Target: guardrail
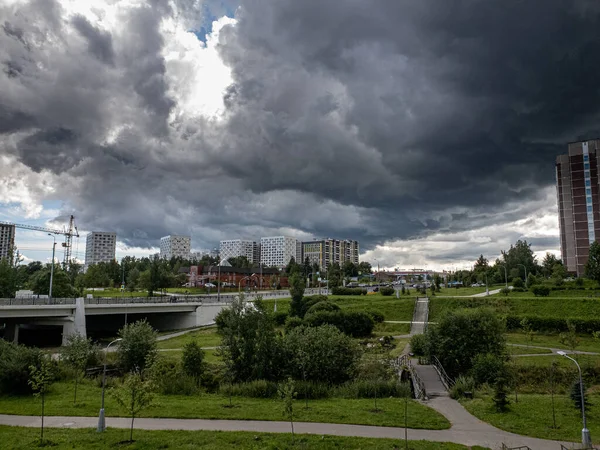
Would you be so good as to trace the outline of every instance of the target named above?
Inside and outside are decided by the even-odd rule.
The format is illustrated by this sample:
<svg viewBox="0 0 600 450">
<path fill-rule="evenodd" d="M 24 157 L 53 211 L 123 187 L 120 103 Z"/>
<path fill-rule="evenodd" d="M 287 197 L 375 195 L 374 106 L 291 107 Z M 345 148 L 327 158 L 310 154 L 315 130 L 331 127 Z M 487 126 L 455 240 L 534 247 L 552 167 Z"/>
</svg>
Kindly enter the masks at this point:
<svg viewBox="0 0 600 450">
<path fill-rule="evenodd" d="M 0 306 L 33 306 L 37 305 L 41 306 L 46 305 L 75 305 L 75 298 L 46 298 L 26 297 L 23 298 L 6 298 L 0 299 Z"/>
<path fill-rule="evenodd" d="M 435 368 L 439 375 L 442 382 L 449 392 L 456 382 L 450 377 L 449 377 L 439 360 L 436 356 L 432 356 L 432 362 Z"/>
<path fill-rule="evenodd" d="M 399 376 L 404 367 L 407 369 L 411 376 L 415 397 L 422 400 L 427 399 L 427 397 L 424 383 L 423 382 L 414 368 L 411 361 L 410 357 L 407 355 L 402 355 L 396 359 L 395 365 Z"/>
</svg>

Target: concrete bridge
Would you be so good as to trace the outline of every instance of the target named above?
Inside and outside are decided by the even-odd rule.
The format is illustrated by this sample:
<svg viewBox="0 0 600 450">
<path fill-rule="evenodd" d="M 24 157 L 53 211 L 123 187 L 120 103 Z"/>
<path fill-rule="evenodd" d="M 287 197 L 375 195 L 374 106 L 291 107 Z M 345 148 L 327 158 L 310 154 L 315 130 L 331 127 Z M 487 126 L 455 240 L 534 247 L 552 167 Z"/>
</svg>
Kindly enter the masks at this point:
<svg viewBox="0 0 600 450">
<path fill-rule="evenodd" d="M 76 298 L 62 298 L 46 299 L 30 298 L 0 299 L 0 326 L 4 325 L 4 339 L 19 342 L 19 328 L 46 327 L 62 327 L 62 345 L 69 334 L 78 333 L 84 336 L 100 332 L 114 333 L 125 324 L 145 318 L 156 329 L 161 331 L 182 329 L 212 324 L 218 312 L 230 304 L 239 294 L 229 294 L 215 295 L 217 294 L 203 296 L 171 295 L 163 297 Z M 261 292 L 245 294 L 246 301 L 254 301 L 258 295 L 265 299 L 288 298 L 291 294 L 286 290 L 271 292 Z M 306 290 L 305 295 L 312 295 L 319 292 L 315 290 Z"/>
</svg>

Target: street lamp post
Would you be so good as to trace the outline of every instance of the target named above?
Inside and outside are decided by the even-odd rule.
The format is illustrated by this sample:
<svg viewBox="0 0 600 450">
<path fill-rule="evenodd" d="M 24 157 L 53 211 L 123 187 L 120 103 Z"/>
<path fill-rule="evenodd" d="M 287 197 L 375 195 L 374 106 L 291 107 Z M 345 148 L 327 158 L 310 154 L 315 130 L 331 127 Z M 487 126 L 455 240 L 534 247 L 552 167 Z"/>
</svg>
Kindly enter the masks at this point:
<svg viewBox="0 0 600 450">
<path fill-rule="evenodd" d="M 563 351 L 557 351 L 558 354 L 565 357 L 569 359 L 575 363 L 578 369 L 579 373 L 580 386 L 581 404 L 583 425 L 582 434 L 582 442 L 583 448 L 591 448 L 592 444 L 590 432 L 587 428 L 587 425 L 585 413 L 585 408 L 584 393 L 582 375 L 581 369 L 578 363 L 575 359 L 570 357 Z"/>
<path fill-rule="evenodd" d="M 122 340 L 122 338 L 118 338 L 113 341 L 109 343 L 105 350 L 103 371 L 102 386 L 101 408 L 99 413 L 99 417 L 97 429 L 97 432 L 102 432 L 106 429 L 105 422 L 104 400 L 105 398 L 105 383 L 106 375 L 107 357 L 108 349 L 113 343 L 118 342 Z"/>
<path fill-rule="evenodd" d="M 505 285 L 506 289 L 508 289 L 507 276 L 507 271 L 506 264 L 503 264 L 503 266 L 505 273 Z"/>
<path fill-rule="evenodd" d="M 53 281 L 54 264 L 55 256 L 56 239 L 54 235 L 53 235 L 49 233 L 47 234 L 52 237 L 54 242 L 53 243 L 52 259 L 51 268 L 50 280 L 49 293 L 49 299 L 52 299 Z"/>
</svg>

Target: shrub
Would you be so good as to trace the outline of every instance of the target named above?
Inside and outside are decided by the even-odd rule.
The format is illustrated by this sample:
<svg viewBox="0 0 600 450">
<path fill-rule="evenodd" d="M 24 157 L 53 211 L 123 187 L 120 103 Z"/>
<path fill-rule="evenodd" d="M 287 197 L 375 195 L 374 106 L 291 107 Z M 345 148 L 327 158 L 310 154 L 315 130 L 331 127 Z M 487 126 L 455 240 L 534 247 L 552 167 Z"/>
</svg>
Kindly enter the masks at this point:
<svg viewBox="0 0 600 450">
<path fill-rule="evenodd" d="M 411 337 L 410 342 L 411 352 L 418 356 L 424 356 L 427 352 L 427 336 L 424 334 L 416 334 Z"/>
<path fill-rule="evenodd" d="M 201 376 L 200 382 L 203 387 L 210 392 L 216 392 L 219 388 L 219 386 L 223 378 L 223 372 L 224 368 L 221 364 L 209 363 L 205 363 L 205 366 Z"/>
<path fill-rule="evenodd" d="M 471 370 L 472 378 L 477 385 L 488 384 L 494 384 L 498 377 L 505 372 L 505 362 L 501 357 L 491 354 L 477 354 L 473 361 L 473 366 Z"/>
<path fill-rule="evenodd" d="M 530 288 L 535 285 L 538 284 L 538 279 L 533 274 L 528 274 L 530 275 L 527 278 L 526 288 Z"/>
<path fill-rule="evenodd" d="M 275 324 L 279 326 L 283 326 L 289 316 L 290 315 L 286 312 L 280 311 L 273 313 L 273 320 Z"/>
<path fill-rule="evenodd" d="M 256 398 L 272 398 L 276 396 L 277 392 L 277 383 L 265 380 L 254 380 L 252 381 L 243 383 L 223 384 L 219 387 L 219 393 L 223 395 L 232 396 Z"/>
<path fill-rule="evenodd" d="M 368 314 L 362 312 L 330 311 L 318 311 L 305 317 L 305 324 L 310 326 L 317 327 L 322 325 L 329 324 L 334 326 L 344 333 L 354 337 L 365 337 L 371 335 L 374 327 L 374 322 Z"/>
<path fill-rule="evenodd" d="M 512 292 L 526 292 L 526 289 L 522 287 L 513 287 Z"/>
<path fill-rule="evenodd" d="M 195 340 L 184 344 L 182 355 L 182 367 L 185 374 L 193 378 L 199 382 L 204 368 L 204 352 Z"/>
<path fill-rule="evenodd" d="M 332 288 L 332 295 L 354 296 L 363 295 L 367 295 L 367 289 L 359 288 L 358 288 L 333 287 L 335 288 Z"/>
<path fill-rule="evenodd" d="M 143 370 L 146 366 L 147 362 L 151 362 L 152 358 L 156 356 L 157 349 L 156 332 L 145 319 L 132 323 L 126 324 L 118 333 L 122 341 L 118 342 L 117 353 L 118 364 L 123 371 Z"/>
<path fill-rule="evenodd" d="M 579 377 L 578 376 L 572 384 L 571 389 L 569 395 L 576 409 L 581 410 L 582 406 L 581 389 Z M 583 385 L 583 403 L 587 409 L 590 405 L 586 391 L 585 382 Z"/>
<path fill-rule="evenodd" d="M 175 363 L 158 358 L 149 369 L 150 375 L 154 386 L 157 392 L 164 395 L 192 395 L 198 393 L 197 384 L 195 378 L 187 374 Z"/>
<path fill-rule="evenodd" d="M 297 395 L 297 399 L 321 399 L 330 397 L 332 393 L 332 388 L 328 384 L 316 381 L 309 381 L 297 380 L 296 383 Z"/>
<path fill-rule="evenodd" d="M 519 277 L 515 277 L 517 278 L 513 278 L 512 283 L 513 287 L 516 288 L 524 288 L 524 285 L 525 287 L 523 280 Z"/>
<path fill-rule="evenodd" d="M 288 316 L 285 322 L 285 328 L 286 332 L 291 330 L 297 327 L 302 326 L 304 322 L 303 321 L 300 317 L 294 316 Z"/>
<path fill-rule="evenodd" d="M 30 372 L 28 367 L 33 366 L 37 367 L 41 365 L 42 354 L 39 349 L 35 349 L 16 344 L 0 339 L 0 394 L 6 394 L 17 395 L 31 392 L 31 388 L 28 384 L 29 376 Z"/>
<path fill-rule="evenodd" d="M 384 322 L 385 318 L 383 314 L 382 313 L 378 311 L 370 310 L 371 311 L 366 311 L 366 314 L 376 323 L 380 323 Z"/>
<path fill-rule="evenodd" d="M 510 289 L 509 289 L 505 287 L 501 289 L 500 292 L 501 293 L 506 296 L 508 296 L 510 293 Z"/>
<path fill-rule="evenodd" d="M 378 398 L 389 397 L 400 397 L 399 387 L 400 385 L 394 380 L 381 380 L 356 380 L 343 384 L 335 389 L 335 395 L 344 398 L 372 398 L 376 395 Z"/>
<path fill-rule="evenodd" d="M 554 317 L 522 316 L 506 316 L 506 326 L 508 330 L 513 330 L 522 328 L 521 322 L 526 319 L 530 326 L 532 331 L 539 332 L 558 332 L 569 331 L 567 323 L 567 319 Z M 568 319 L 575 327 L 578 333 L 591 333 L 596 330 L 600 329 L 600 319 Z"/>
<path fill-rule="evenodd" d="M 315 305 L 322 302 L 328 302 L 327 296 L 323 295 L 315 295 L 303 297 L 302 301 L 300 306 L 299 317 L 303 318 L 307 313 L 310 308 Z"/>
<path fill-rule="evenodd" d="M 455 381 L 455 382 L 450 391 L 450 397 L 456 400 L 460 398 L 464 397 L 465 392 L 474 392 L 475 383 L 472 377 L 460 375 Z"/>
<path fill-rule="evenodd" d="M 311 306 L 306 312 L 306 314 L 309 314 L 314 313 L 320 311 L 340 311 L 340 307 L 337 305 L 331 302 L 327 301 L 321 301 Z"/>
<path fill-rule="evenodd" d="M 545 297 L 549 296 L 550 292 L 550 288 L 546 286 L 540 285 L 535 285 L 530 288 L 530 289 L 534 296 L 538 297 L 542 296 Z"/>
<path fill-rule="evenodd" d="M 283 338 L 284 354 L 283 360 L 286 365 L 286 371 L 295 379 L 303 379 L 333 384 L 338 384 L 350 380 L 354 374 L 360 356 L 360 352 L 356 343 L 348 336 L 344 334 L 331 324 L 317 327 L 298 327 L 291 330 Z"/>
<path fill-rule="evenodd" d="M 382 296 L 390 296 L 394 294 L 395 293 L 395 289 L 391 287 L 384 287 L 380 289 L 380 292 Z"/>
</svg>

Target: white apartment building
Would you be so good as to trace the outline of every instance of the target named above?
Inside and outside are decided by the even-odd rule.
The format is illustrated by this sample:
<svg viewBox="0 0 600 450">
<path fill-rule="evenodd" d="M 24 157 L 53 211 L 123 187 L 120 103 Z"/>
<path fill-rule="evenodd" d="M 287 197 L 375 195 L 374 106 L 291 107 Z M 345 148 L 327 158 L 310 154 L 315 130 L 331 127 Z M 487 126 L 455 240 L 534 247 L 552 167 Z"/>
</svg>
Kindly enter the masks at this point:
<svg viewBox="0 0 600 450">
<path fill-rule="evenodd" d="M 6 258 L 10 256 L 12 249 L 14 249 L 15 229 L 14 225 L 1 224 L 0 227 L 0 259 Z"/>
<path fill-rule="evenodd" d="M 230 258 L 243 256 L 247 258 L 250 263 L 257 264 L 260 262 L 260 246 L 257 242 L 250 240 L 234 239 L 236 240 L 228 240 L 220 241 L 219 251 L 221 260 L 226 260 Z"/>
<path fill-rule="evenodd" d="M 104 262 L 109 262 L 115 260 L 116 242 L 116 232 L 89 232 L 86 238 L 85 267 L 89 267 L 89 265 Z"/>
<path fill-rule="evenodd" d="M 302 259 L 302 248 L 300 244 L 295 238 L 286 236 L 276 236 L 274 237 L 265 237 L 261 238 L 260 245 L 261 264 L 267 267 L 275 266 L 279 268 L 284 268 L 293 256 L 297 262 L 300 263 Z"/>
<path fill-rule="evenodd" d="M 170 259 L 173 257 L 180 257 L 188 259 L 190 257 L 191 241 L 191 237 L 189 236 L 170 235 L 161 238 L 160 243 L 160 257 L 164 259 Z"/>
</svg>

